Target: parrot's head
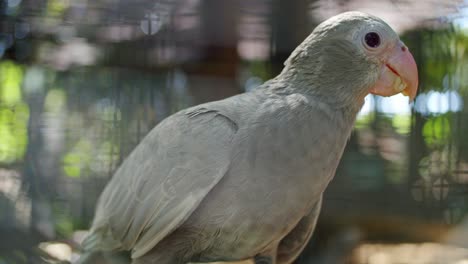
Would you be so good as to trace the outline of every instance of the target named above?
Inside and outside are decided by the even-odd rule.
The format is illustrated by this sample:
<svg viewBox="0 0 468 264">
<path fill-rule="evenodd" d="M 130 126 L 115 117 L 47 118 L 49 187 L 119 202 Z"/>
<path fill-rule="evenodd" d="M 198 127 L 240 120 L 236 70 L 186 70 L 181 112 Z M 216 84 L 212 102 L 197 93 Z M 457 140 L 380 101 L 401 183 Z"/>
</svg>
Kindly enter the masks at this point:
<svg viewBox="0 0 468 264">
<path fill-rule="evenodd" d="M 408 48 L 399 38 L 392 28 L 379 18 L 365 13 L 357 12 L 346 12 L 333 17 L 320 24 L 304 42 L 297 48 L 286 62 L 285 72 L 291 70 L 296 74 L 309 79 L 313 85 L 314 92 L 326 97 L 335 97 L 341 102 L 362 100 L 366 95 L 370 93 L 382 96 L 390 96 L 400 93 L 409 96 L 412 101 L 416 95 L 418 84 L 418 74 L 415 61 Z"/>
</svg>

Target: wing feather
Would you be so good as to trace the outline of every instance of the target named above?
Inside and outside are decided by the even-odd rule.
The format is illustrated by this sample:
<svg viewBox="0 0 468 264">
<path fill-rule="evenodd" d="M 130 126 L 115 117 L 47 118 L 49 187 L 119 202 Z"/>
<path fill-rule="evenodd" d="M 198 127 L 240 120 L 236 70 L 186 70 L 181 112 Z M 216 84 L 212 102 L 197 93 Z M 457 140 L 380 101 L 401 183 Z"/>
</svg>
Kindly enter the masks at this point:
<svg viewBox="0 0 468 264">
<path fill-rule="evenodd" d="M 132 250 L 132 258 L 137 258 L 143 255 L 153 248 L 157 243 L 183 223 L 197 207 L 210 190 L 215 186 L 228 170 L 230 164 L 231 146 L 237 127 L 233 120 L 216 111 L 207 110 L 206 106 L 201 110 L 197 108 L 188 109 L 168 118 L 151 131 L 119 168 L 99 199 L 93 224 L 89 235 L 83 242 L 84 249 L 92 251 L 101 250 Z"/>
</svg>

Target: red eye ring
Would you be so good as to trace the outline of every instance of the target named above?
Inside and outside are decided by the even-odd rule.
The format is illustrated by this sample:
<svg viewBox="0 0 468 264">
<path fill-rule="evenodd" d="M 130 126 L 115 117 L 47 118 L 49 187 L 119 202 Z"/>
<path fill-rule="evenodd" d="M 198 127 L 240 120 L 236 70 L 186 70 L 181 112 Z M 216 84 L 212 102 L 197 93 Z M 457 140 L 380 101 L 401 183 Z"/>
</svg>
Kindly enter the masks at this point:
<svg viewBox="0 0 468 264">
<path fill-rule="evenodd" d="M 365 35 L 364 41 L 368 47 L 369 46 L 371 48 L 376 48 L 380 46 L 381 39 L 380 38 L 379 34 L 375 32 L 370 32 Z"/>
</svg>

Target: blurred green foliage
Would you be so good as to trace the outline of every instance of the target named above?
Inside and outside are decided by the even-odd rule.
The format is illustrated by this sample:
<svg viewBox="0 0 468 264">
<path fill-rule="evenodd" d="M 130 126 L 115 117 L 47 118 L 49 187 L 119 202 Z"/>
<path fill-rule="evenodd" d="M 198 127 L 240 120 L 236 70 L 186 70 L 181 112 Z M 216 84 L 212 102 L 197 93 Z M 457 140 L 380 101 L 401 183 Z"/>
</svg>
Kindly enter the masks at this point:
<svg viewBox="0 0 468 264">
<path fill-rule="evenodd" d="M 47 12 L 46 16 L 51 17 L 58 17 L 63 15 L 63 14 L 67 9 L 70 3 L 70 1 L 66 0 L 49 0 L 48 2 L 47 0 L 47 5 L 46 12 Z"/>
<path fill-rule="evenodd" d="M 0 163 L 11 163 L 23 159 L 27 145 L 27 127 L 29 116 L 29 109 L 27 104 L 23 101 L 21 87 L 23 79 L 23 66 L 19 65 L 12 61 L 0 61 Z"/>
<path fill-rule="evenodd" d="M 422 134 L 426 143 L 430 147 L 435 147 L 444 145 L 448 143 L 450 138 L 451 132 L 451 124 L 447 116 L 448 115 L 439 115 L 441 116 L 436 116 L 428 119 L 425 123 L 423 127 Z"/>
<path fill-rule="evenodd" d="M 392 119 L 392 124 L 395 129 L 396 132 L 400 134 L 407 135 L 411 130 L 411 115 L 409 114 L 406 115 L 402 114 L 396 114 Z"/>
<path fill-rule="evenodd" d="M 66 175 L 70 177 L 80 177 L 82 174 L 82 169 L 88 167 L 92 159 L 92 155 L 94 147 L 90 141 L 86 139 L 82 139 L 77 142 L 75 146 L 68 152 L 64 155 L 63 162 L 63 168 Z"/>
<path fill-rule="evenodd" d="M 62 89 L 55 88 L 48 91 L 44 102 L 45 111 L 56 114 L 64 110 L 64 106 L 66 105 L 66 101 L 67 97 L 66 98 L 66 93 L 67 92 Z"/>
<path fill-rule="evenodd" d="M 467 89 L 468 77 L 466 74 L 466 66 L 468 62 L 468 36 L 465 31 L 453 27 L 449 27 L 451 28 L 438 30 L 430 29 L 421 29 L 416 33 L 419 37 L 418 42 L 420 42 L 418 53 L 421 57 L 419 58 L 421 62 L 419 66 L 419 70 L 422 75 L 421 82 L 423 91 L 434 90 L 444 90 L 451 89 L 466 93 Z M 410 37 L 410 43 L 414 43 Z"/>
</svg>

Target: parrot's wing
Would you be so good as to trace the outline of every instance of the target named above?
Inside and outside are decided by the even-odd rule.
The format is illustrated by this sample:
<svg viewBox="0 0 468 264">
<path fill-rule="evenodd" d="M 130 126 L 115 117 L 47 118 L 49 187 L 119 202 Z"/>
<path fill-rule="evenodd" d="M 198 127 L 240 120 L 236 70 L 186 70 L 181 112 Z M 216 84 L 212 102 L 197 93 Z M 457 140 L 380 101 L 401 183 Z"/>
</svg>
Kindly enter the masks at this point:
<svg viewBox="0 0 468 264">
<path fill-rule="evenodd" d="M 216 111 L 198 107 L 180 112 L 165 120 L 148 134 L 117 171 L 101 196 L 97 207 L 96 214 L 90 234 L 83 243 L 84 250 L 132 250 L 132 258 L 140 257 L 149 251 L 160 241 L 184 222 L 197 207 L 210 190 L 214 187 L 225 174 L 228 169 L 230 162 L 231 143 L 237 130 L 237 124 L 229 118 Z"/>
</svg>

